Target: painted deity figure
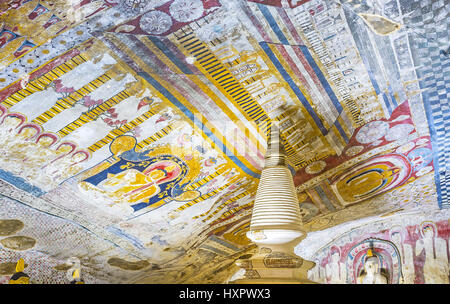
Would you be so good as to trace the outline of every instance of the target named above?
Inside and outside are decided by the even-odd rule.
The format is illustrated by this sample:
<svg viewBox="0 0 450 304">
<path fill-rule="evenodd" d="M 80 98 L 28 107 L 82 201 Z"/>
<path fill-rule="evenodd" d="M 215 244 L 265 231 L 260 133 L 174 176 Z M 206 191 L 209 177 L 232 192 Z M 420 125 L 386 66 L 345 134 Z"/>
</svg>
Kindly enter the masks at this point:
<svg viewBox="0 0 450 304">
<path fill-rule="evenodd" d="M 361 274 L 357 279 L 357 283 L 362 284 L 387 284 L 387 278 L 379 271 L 381 270 L 380 263 L 378 258 L 372 254 L 372 250 L 369 249 L 367 257 L 364 263 L 364 270 Z"/>
<path fill-rule="evenodd" d="M 415 250 L 417 255 L 421 254 L 424 250 L 425 254 L 425 261 L 423 267 L 423 271 L 425 284 L 449 284 L 449 261 L 447 255 L 447 247 L 446 240 L 441 238 L 437 237 L 437 228 L 432 222 L 425 222 L 421 228 L 422 239 L 417 241 Z"/>
<path fill-rule="evenodd" d="M 319 261 L 317 261 L 315 266 L 310 270 L 308 272 L 308 279 L 309 279 L 314 282 L 321 283 L 326 283 L 324 278 L 325 278 L 324 270 L 321 266 Z"/>
<path fill-rule="evenodd" d="M 340 262 L 340 251 L 337 247 L 333 247 L 331 250 L 331 262 L 326 265 L 325 268 L 326 276 L 329 283 L 340 284 L 345 284 L 346 282 L 346 268 L 344 263 Z"/>
<path fill-rule="evenodd" d="M 317 282 L 322 283 L 326 283 L 326 275 L 325 268 L 321 267 L 320 266 L 319 273 L 319 281 Z"/>
<path fill-rule="evenodd" d="M 402 275 L 402 284 L 414 284 L 415 276 L 415 272 L 413 256 L 413 249 L 411 245 L 404 242 L 402 235 L 401 227 L 397 229 L 393 228 L 390 233 L 390 239 L 395 245 L 399 251 L 402 263 L 402 269 L 401 267 Z"/>
</svg>

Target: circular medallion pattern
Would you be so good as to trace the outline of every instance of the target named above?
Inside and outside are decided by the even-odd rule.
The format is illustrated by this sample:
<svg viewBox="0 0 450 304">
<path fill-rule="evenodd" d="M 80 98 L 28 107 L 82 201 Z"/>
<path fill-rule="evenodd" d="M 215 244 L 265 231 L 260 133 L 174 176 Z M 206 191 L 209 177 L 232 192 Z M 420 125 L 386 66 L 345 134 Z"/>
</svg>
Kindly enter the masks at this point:
<svg viewBox="0 0 450 304">
<path fill-rule="evenodd" d="M 113 1 L 109 1 L 115 3 L 119 3 L 120 7 L 126 11 L 128 11 L 134 13 L 143 13 L 145 10 L 152 9 L 148 0 L 129 0 L 119 1 L 115 0 Z"/>
<path fill-rule="evenodd" d="M 204 12 L 203 3 L 201 0 L 175 0 L 170 6 L 170 12 L 173 18 L 180 22 L 190 22 L 202 17 Z"/>
<path fill-rule="evenodd" d="M 367 144 L 375 141 L 386 135 L 389 129 L 389 124 L 385 122 L 381 121 L 373 121 L 363 126 L 358 132 L 356 136 L 356 140 L 360 143 L 363 144 Z"/>
<path fill-rule="evenodd" d="M 410 124 L 398 124 L 389 129 L 388 134 L 384 138 L 388 141 L 392 141 L 399 140 L 408 136 L 409 133 L 414 130 L 414 126 Z"/>
<path fill-rule="evenodd" d="M 309 174 L 316 174 L 320 172 L 325 168 L 326 164 L 324 161 L 317 161 L 310 164 L 305 168 L 305 172 Z"/>
<path fill-rule="evenodd" d="M 150 11 L 142 16 L 140 20 L 140 25 L 141 29 L 150 34 L 162 34 L 168 31 L 172 25 L 172 21 L 170 16 L 163 12 L 159 11 Z"/>
</svg>

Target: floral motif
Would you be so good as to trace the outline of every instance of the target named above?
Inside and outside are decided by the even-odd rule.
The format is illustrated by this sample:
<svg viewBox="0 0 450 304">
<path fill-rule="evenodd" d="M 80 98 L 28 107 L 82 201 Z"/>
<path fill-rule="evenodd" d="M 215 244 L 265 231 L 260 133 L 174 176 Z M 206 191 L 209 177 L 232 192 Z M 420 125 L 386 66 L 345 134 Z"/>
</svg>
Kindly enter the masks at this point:
<svg viewBox="0 0 450 304">
<path fill-rule="evenodd" d="M 140 20 L 140 28 L 149 34 L 162 34 L 168 31 L 172 25 L 172 20 L 170 16 L 163 12 L 155 10 L 156 11 L 151 11 L 143 15 Z"/>
<path fill-rule="evenodd" d="M 204 8 L 201 0 L 175 0 L 170 7 L 170 13 L 174 19 L 180 22 L 190 22 L 202 17 L 204 12 Z"/>
<path fill-rule="evenodd" d="M 204 165 L 208 167 L 213 165 L 218 161 L 213 157 L 209 157 L 206 161 L 205 159 Z"/>
<path fill-rule="evenodd" d="M 62 83 L 61 79 L 55 79 L 52 83 L 52 85 L 55 91 L 59 93 L 68 93 L 70 94 L 76 91 L 75 90 L 73 87 L 65 87 Z"/>
<path fill-rule="evenodd" d="M 305 172 L 309 174 L 316 174 L 320 172 L 325 168 L 326 164 L 324 161 L 317 161 L 310 164 L 305 168 Z"/>
<path fill-rule="evenodd" d="M 116 118 L 118 118 L 118 114 L 116 113 L 114 108 L 111 108 L 104 112 L 98 116 L 108 125 L 112 127 L 119 128 L 128 122 L 126 121 L 128 120 L 120 120 Z"/>
<path fill-rule="evenodd" d="M 103 103 L 103 100 L 101 99 L 97 100 L 93 100 L 90 96 L 85 96 L 82 100 L 82 104 L 87 107 L 89 108 L 94 107 Z"/>
<path fill-rule="evenodd" d="M 160 122 L 167 121 L 165 120 L 171 119 L 171 116 L 167 113 L 162 114 L 156 121 L 155 124 L 159 123 Z"/>
<path fill-rule="evenodd" d="M 145 97 L 143 98 L 142 98 L 138 104 L 137 109 L 138 110 L 143 107 L 149 105 L 151 105 L 153 103 L 154 99 L 150 97 Z"/>
<path fill-rule="evenodd" d="M 152 9 L 155 5 L 154 1 L 142 0 L 125 0 L 120 3 L 121 8 L 131 12 L 139 14 L 144 12 L 147 10 Z"/>
</svg>

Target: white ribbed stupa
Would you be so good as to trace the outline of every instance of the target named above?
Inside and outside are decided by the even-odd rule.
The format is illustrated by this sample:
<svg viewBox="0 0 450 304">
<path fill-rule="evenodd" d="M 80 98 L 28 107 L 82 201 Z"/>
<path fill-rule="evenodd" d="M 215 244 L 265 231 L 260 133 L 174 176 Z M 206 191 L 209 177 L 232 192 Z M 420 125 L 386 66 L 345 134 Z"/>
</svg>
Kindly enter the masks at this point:
<svg viewBox="0 0 450 304">
<path fill-rule="evenodd" d="M 233 276 L 231 283 L 247 284 L 274 283 L 292 283 L 296 284 L 315 283 L 307 279 L 307 271 L 313 267 L 314 263 L 303 259 L 296 255 L 293 249 L 305 235 L 302 229 L 302 222 L 297 195 L 292 175 L 286 164 L 286 155 L 281 142 L 278 126 L 272 123 L 271 132 L 265 159 L 265 165 L 262 171 L 255 199 L 249 231 L 246 236 L 257 245 L 257 252 L 250 258 L 237 260 L 236 265 L 246 271 L 239 277 Z"/>
</svg>

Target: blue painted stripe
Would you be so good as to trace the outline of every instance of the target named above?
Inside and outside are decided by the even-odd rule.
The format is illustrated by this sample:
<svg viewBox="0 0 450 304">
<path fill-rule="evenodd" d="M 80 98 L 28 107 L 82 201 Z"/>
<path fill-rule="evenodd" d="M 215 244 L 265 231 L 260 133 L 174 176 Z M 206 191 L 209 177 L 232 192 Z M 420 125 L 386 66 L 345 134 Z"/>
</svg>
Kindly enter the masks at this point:
<svg viewBox="0 0 450 304">
<path fill-rule="evenodd" d="M 231 249 L 235 251 L 239 251 L 240 249 L 225 241 L 221 239 L 220 239 L 214 235 L 213 235 L 209 237 L 209 239 Z"/>
<path fill-rule="evenodd" d="M 256 173 L 243 164 L 209 129 L 197 119 L 193 113 L 165 88 L 155 79 L 152 76 L 145 72 L 141 72 L 137 74 L 142 77 L 146 80 L 178 108 L 194 123 L 215 143 L 220 147 L 222 147 L 222 152 L 226 154 L 229 158 L 245 172 L 253 177 L 259 178 L 260 174 Z"/>
<path fill-rule="evenodd" d="M 334 60 L 336 62 L 341 60 L 347 58 L 347 56 L 343 56 L 341 57 L 340 57 Z"/>
<path fill-rule="evenodd" d="M 390 116 L 392 113 L 392 109 L 388 98 L 386 94 L 384 92 L 383 95 L 383 99 L 388 110 Z"/>
<path fill-rule="evenodd" d="M 0 169 L 0 178 L 9 183 L 20 189 L 25 191 L 37 197 L 38 197 L 46 193 L 46 192 L 35 186 L 30 184 L 24 179 L 20 177 L 16 176 L 9 172 Z"/>
<path fill-rule="evenodd" d="M 342 127 L 337 119 L 336 120 L 334 124 L 336 128 L 346 143 L 350 142 L 349 141 L 349 139 L 346 134 Z"/>
<path fill-rule="evenodd" d="M 303 105 L 311 116 L 323 135 L 326 135 L 328 132 L 324 126 L 322 122 L 313 109 L 306 98 L 302 93 L 290 76 L 279 61 L 266 42 L 259 42 L 260 45 L 273 63 L 284 79 L 289 85 Z"/>
<path fill-rule="evenodd" d="M 395 94 L 390 94 L 390 97 L 392 101 L 392 103 L 394 107 L 394 110 L 398 105 L 397 101 L 396 99 L 394 95 Z"/>
<path fill-rule="evenodd" d="M 314 188 L 322 201 L 329 211 L 336 211 L 336 209 L 330 201 L 326 195 L 323 190 L 320 186 L 318 186 Z"/>
<path fill-rule="evenodd" d="M 398 105 L 397 101 L 394 95 L 392 87 L 389 84 L 388 89 L 389 93 L 393 104 L 394 106 L 394 110 Z"/>
<path fill-rule="evenodd" d="M 167 58 L 173 62 L 184 74 L 193 74 L 193 73 L 189 68 L 189 67 L 182 62 L 168 47 L 164 45 L 160 39 L 154 36 L 147 36 L 147 37 L 163 54 L 167 56 Z"/>
<path fill-rule="evenodd" d="M 229 253 L 226 252 L 212 246 L 207 245 L 203 244 L 198 248 L 200 248 L 206 250 L 208 250 L 220 255 L 225 256 L 229 256 Z"/>
<path fill-rule="evenodd" d="M 376 63 L 372 66 L 370 60 L 372 58 L 376 57 L 373 51 L 373 47 L 369 39 L 367 39 L 368 33 L 366 29 L 361 27 L 358 23 L 359 19 L 354 17 L 354 12 L 346 7 L 343 7 L 346 19 L 352 35 L 356 44 L 358 52 L 363 63 L 366 68 L 369 78 L 377 96 L 381 93 L 380 86 L 379 86 L 374 75 L 373 70 L 377 68 Z"/>
<path fill-rule="evenodd" d="M 106 228 L 106 230 L 128 241 L 134 246 L 138 249 L 141 249 L 139 250 L 145 249 L 145 248 L 141 241 L 136 237 L 126 233 L 122 230 L 118 228 L 113 226 L 110 226 Z"/>
<path fill-rule="evenodd" d="M 428 123 L 430 132 L 430 136 L 432 148 L 432 151 L 440 151 L 440 147 L 439 142 L 437 139 L 437 135 L 434 123 L 430 104 L 428 98 L 427 93 L 423 92 L 422 96 L 423 100 L 423 103 Z M 434 176 L 436 188 L 438 204 L 439 208 L 442 209 L 442 205 L 441 184 L 439 169 L 439 153 L 433 153 Z M 419 81 L 420 88 L 423 89 L 423 84 L 422 86 Z M 445 179 L 445 171 L 442 173 Z M 445 146 L 443 144 L 443 149 Z"/>
<path fill-rule="evenodd" d="M 322 85 L 327 93 L 332 102 L 339 114 L 341 113 L 343 109 L 341 105 L 331 87 L 320 69 L 314 60 L 311 54 L 306 46 L 299 45 L 300 49 L 304 55 L 309 64 L 313 69 Z"/>
<path fill-rule="evenodd" d="M 260 10 L 269 24 L 272 29 L 282 44 L 289 45 L 289 43 L 287 39 L 279 27 L 269 10 L 266 6 L 261 4 L 257 4 Z"/>
<path fill-rule="evenodd" d="M 370 80 L 377 96 L 378 95 L 380 94 L 380 89 L 372 71 L 371 72 L 369 63 L 364 60 L 364 57 L 361 56 L 362 59 L 363 57 L 363 62 L 365 65 L 366 66 L 369 77 Z"/>
</svg>

